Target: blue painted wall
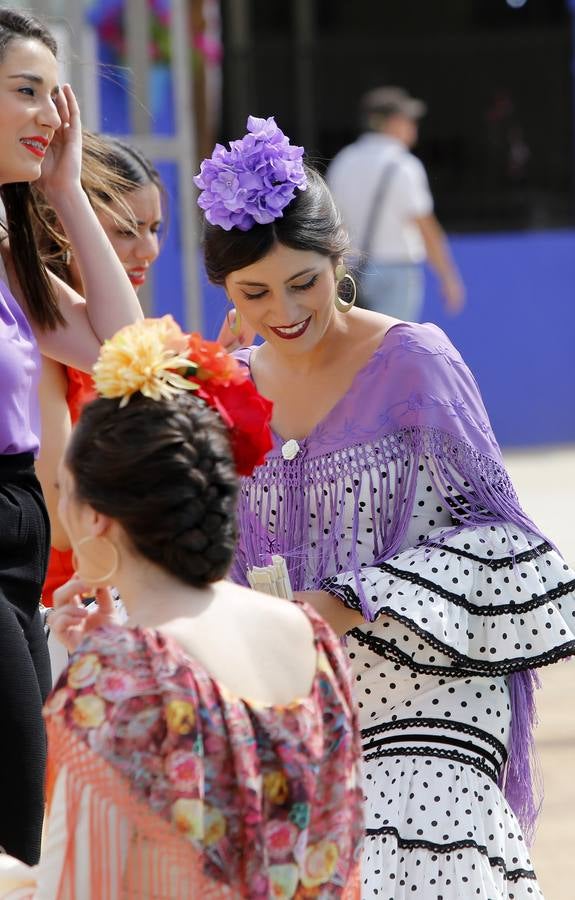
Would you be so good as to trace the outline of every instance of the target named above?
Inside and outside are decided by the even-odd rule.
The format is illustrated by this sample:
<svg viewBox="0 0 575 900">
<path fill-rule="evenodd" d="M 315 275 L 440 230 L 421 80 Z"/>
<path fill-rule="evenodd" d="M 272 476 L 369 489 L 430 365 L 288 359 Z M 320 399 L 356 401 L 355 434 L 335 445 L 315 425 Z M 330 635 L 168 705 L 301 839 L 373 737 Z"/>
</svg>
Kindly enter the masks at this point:
<svg viewBox="0 0 575 900">
<path fill-rule="evenodd" d="M 167 216 L 162 237 L 161 251 L 153 269 L 154 284 L 153 299 L 154 314 L 160 316 L 170 312 L 185 328 L 186 321 L 183 260 L 186 249 L 182 244 L 182 235 L 178 197 L 179 177 L 190 177 L 185 173 L 179 173 L 177 164 L 171 161 L 154 160 L 165 188 L 167 200 Z"/>
<path fill-rule="evenodd" d="M 428 273 L 424 319 L 434 321 L 445 329 L 476 375 L 499 442 L 502 446 L 514 447 L 575 441 L 575 230 L 535 233 L 453 236 L 449 242 L 467 286 L 468 296 L 466 308 L 458 318 L 449 317 L 444 313 L 435 277 Z"/>
<path fill-rule="evenodd" d="M 212 340 L 216 339 L 225 316 L 230 307 L 223 289 L 210 284 L 208 281 L 202 266 L 201 265 L 202 291 L 202 330 L 205 337 Z"/>
</svg>

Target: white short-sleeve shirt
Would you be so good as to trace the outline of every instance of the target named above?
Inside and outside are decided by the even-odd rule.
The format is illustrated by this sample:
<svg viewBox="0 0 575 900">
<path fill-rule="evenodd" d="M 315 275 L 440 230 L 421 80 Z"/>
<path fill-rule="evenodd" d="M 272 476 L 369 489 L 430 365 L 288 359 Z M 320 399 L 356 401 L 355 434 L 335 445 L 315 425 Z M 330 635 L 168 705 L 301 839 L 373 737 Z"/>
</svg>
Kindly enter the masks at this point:
<svg viewBox="0 0 575 900">
<path fill-rule="evenodd" d="M 327 180 L 350 234 L 352 250 L 359 254 L 365 251 L 365 232 L 374 194 L 378 187 L 383 169 L 393 163 L 393 172 L 387 185 L 370 244 L 370 259 L 375 262 L 402 263 L 421 263 L 426 257 L 425 246 L 419 229 L 413 220 L 433 212 L 433 200 L 423 164 L 397 140 L 386 135 L 367 133 L 337 154 L 328 169 Z"/>
</svg>

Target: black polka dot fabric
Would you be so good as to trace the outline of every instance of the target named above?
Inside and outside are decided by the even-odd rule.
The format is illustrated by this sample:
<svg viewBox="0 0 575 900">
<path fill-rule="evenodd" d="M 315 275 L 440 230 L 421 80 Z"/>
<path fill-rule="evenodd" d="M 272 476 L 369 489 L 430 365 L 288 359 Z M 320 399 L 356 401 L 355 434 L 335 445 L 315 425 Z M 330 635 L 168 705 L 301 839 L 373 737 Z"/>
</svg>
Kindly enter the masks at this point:
<svg viewBox="0 0 575 900">
<path fill-rule="evenodd" d="M 525 534 L 501 525 L 467 528 L 454 535 L 444 528 L 430 530 L 423 544 L 399 553 L 380 566 L 362 568 L 358 583 L 353 572 L 327 580 L 326 587 L 350 606 L 360 609 L 360 589 L 377 626 L 369 632 L 388 644 L 388 653 L 422 671 L 451 670 L 455 664 L 463 674 L 507 675 L 527 667 L 546 665 L 575 652 L 575 575 L 552 547 L 534 535 Z"/>
<path fill-rule="evenodd" d="M 489 858 L 486 854 L 471 847 L 458 847 L 442 852 L 419 847 L 408 847 L 399 842 L 395 835 L 385 834 L 381 836 L 367 836 L 364 852 L 362 898 L 379 898 L 385 900 L 409 900 L 415 896 L 428 900 L 473 900 L 543 900 L 543 895 L 534 877 L 521 876 L 516 879 L 510 878 L 502 861 Z"/>
<path fill-rule="evenodd" d="M 363 898 L 395 898 L 484 898 L 488 900 L 524 900 L 542 897 L 520 827 L 497 784 L 509 744 L 511 713 L 507 676 L 517 670 L 554 661 L 575 652 L 575 576 L 555 551 L 536 536 L 502 525 L 467 528 L 455 534 L 437 493 L 427 490 L 426 472 L 422 470 L 408 535 L 411 544 L 381 566 L 363 566 L 358 584 L 354 575 L 344 574 L 328 579 L 324 586 L 349 606 L 360 609 L 360 591 L 375 620 L 349 632 L 346 639 L 362 731 L 367 839 L 363 864 Z"/>
</svg>

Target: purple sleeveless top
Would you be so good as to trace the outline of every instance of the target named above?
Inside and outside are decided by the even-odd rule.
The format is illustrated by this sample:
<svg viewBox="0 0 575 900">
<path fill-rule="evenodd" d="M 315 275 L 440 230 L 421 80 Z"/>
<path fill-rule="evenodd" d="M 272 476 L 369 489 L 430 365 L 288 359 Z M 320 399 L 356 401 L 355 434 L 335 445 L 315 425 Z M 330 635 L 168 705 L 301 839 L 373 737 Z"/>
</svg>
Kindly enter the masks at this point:
<svg viewBox="0 0 575 900">
<path fill-rule="evenodd" d="M 38 385 L 40 370 L 40 354 L 29 322 L 5 283 L 0 280 L 0 387 L 1 391 L 0 410 L 0 456 L 31 452 L 37 455 L 39 447 L 40 421 L 38 394 Z"/>
</svg>

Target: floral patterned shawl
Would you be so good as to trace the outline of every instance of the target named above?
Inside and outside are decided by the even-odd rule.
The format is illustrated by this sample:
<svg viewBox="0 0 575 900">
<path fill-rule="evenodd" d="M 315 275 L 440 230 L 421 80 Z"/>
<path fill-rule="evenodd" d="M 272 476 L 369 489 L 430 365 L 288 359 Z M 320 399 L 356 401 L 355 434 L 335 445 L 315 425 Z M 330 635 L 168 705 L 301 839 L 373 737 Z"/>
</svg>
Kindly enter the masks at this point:
<svg viewBox="0 0 575 900">
<path fill-rule="evenodd" d="M 358 777 L 360 752 L 345 659 L 332 633 L 312 611 L 306 610 L 314 628 L 318 667 L 310 695 L 280 708 L 234 697 L 173 642 L 155 631 L 111 626 L 95 631 L 75 654 L 48 701 L 45 712 L 49 734 L 49 804 L 64 783 L 69 834 L 58 897 L 72 896 L 82 874 L 77 869 L 74 836 L 84 804 L 89 821 L 90 872 L 86 874 L 92 900 L 116 896 L 109 879 L 121 884 L 121 897 L 284 898 L 359 898 L 358 856 L 362 838 L 361 791 Z"/>
</svg>

